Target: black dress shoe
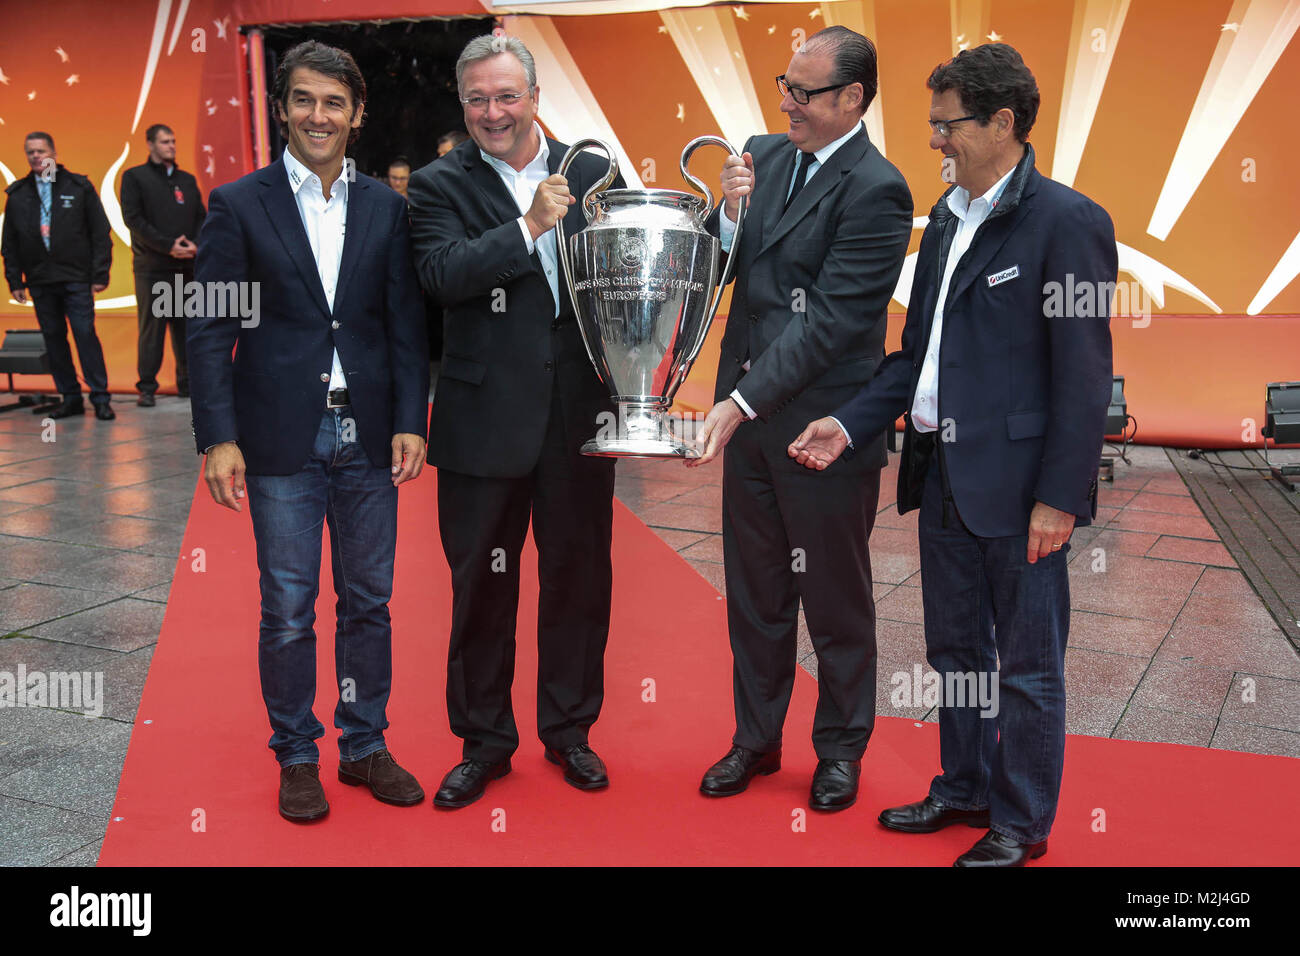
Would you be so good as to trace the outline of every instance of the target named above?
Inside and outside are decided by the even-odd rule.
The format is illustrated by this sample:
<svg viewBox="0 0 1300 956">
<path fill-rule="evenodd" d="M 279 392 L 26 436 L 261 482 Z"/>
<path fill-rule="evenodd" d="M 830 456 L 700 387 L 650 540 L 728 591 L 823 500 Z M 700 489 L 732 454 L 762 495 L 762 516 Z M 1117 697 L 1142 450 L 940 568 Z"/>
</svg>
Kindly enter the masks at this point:
<svg viewBox="0 0 1300 956">
<path fill-rule="evenodd" d="M 973 810 L 962 810 L 945 806 L 928 795 L 921 801 L 884 810 L 878 819 L 883 826 L 900 832 L 917 833 L 930 833 L 955 824 L 964 823 L 972 827 L 984 828 L 989 826 L 989 809 Z"/>
<path fill-rule="evenodd" d="M 83 399 L 80 396 L 75 398 L 66 398 L 61 401 L 58 406 L 48 412 L 47 417 L 54 419 L 60 419 L 75 416 L 83 415 L 85 411 Z"/>
<path fill-rule="evenodd" d="M 1047 853 L 1047 840 L 1032 844 L 1022 844 L 998 832 L 990 830 L 967 851 L 954 862 L 955 867 L 1024 867 L 1028 860 L 1039 858 Z"/>
<path fill-rule="evenodd" d="M 601 760 L 587 744 L 579 744 L 558 751 L 547 746 L 545 756 L 549 762 L 563 767 L 565 781 L 581 790 L 595 790 L 608 787 L 609 783 L 605 766 Z"/>
<path fill-rule="evenodd" d="M 323 818 L 330 811 L 319 778 L 319 766 L 315 764 L 294 764 L 281 769 L 279 796 L 279 811 L 282 817 L 295 823 L 305 823 Z"/>
<path fill-rule="evenodd" d="M 95 403 L 95 417 L 99 420 L 105 421 L 114 420 L 116 416 L 109 402 Z"/>
<path fill-rule="evenodd" d="M 706 771 L 700 786 L 701 792 L 708 796 L 721 797 L 735 795 L 744 791 L 756 774 L 769 775 L 780 769 L 781 752 L 759 753 L 735 744 L 726 755 Z"/>
<path fill-rule="evenodd" d="M 433 802 L 436 806 L 448 808 L 458 808 L 466 806 L 478 800 L 483 794 L 488 783 L 510 773 L 511 767 L 509 759 L 496 763 L 470 759 L 466 759 L 456 766 L 445 776 L 439 789 L 436 793 Z"/>
<path fill-rule="evenodd" d="M 339 781 L 352 786 L 368 786 L 373 796 L 380 801 L 398 806 L 413 806 L 423 801 L 425 793 L 414 776 L 399 766 L 387 749 L 381 749 L 357 761 L 340 761 L 338 775 Z"/>
<path fill-rule="evenodd" d="M 156 398 L 154 394 L 150 392 L 141 392 L 137 398 L 136 403 L 138 407 L 156 407 Z"/>
<path fill-rule="evenodd" d="M 820 759 L 812 781 L 810 793 L 810 809 L 830 812 L 846 809 L 854 804 L 857 798 L 860 773 L 860 760 L 842 760 Z"/>
</svg>

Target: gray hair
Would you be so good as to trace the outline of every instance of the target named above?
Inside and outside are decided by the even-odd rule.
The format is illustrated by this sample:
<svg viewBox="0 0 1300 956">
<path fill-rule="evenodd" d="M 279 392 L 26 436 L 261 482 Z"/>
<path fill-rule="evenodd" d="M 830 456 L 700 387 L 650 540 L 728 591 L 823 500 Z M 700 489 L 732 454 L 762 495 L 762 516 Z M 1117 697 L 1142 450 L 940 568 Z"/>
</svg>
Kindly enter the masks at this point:
<svg viewBox="0 0 1300 956">
<path fill-rule="evenodd" d="M 512 36 L 490 34 L 474 38 L 464 48 L 457 61 L 455 70 L 459 95 L 463 96 L 463 78 L 465 70 L 472 63 L 493 57 L 502 53 L 509 53 L 515 56 L 525 69 L 529 91 L 537 86 L 535 64 L 532 56 L 522 41 Z"/>
</svg>

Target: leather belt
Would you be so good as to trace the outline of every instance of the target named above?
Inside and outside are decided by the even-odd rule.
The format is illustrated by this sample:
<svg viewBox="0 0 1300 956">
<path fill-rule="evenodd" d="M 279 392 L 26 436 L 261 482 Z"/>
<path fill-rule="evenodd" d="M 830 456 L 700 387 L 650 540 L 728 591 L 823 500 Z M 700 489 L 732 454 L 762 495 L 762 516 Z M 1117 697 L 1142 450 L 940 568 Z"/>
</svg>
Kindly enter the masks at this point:
<svg viewBox="0 0 1300 956">
<path fill-rule="evenodd" d="M 329 390 L 327 393 L 327 408 L 333 408 L 342 407 L 350 404 L 349 392 L 347 388 Z"/>
</svg>

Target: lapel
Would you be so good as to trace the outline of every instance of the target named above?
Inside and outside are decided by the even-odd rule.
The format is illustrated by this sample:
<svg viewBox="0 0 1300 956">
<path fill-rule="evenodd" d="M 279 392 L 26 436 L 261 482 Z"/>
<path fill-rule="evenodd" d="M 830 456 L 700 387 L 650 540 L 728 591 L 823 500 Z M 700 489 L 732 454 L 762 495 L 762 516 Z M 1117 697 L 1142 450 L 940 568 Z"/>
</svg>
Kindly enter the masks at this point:
<svg viewBox="0 0 1300 956">
<path fill-rule="evenodd" d="M 330 315 L 330 309 L 320 280 L 319 273 L 294 195 L 282 157 L 263 170 L 259 180 L 263 187 L 261 199 L 273 227 L 314 301 L 324 315 Z"/>
<path fill-rule="evenodd" d="M 466 153 L 464 165 L 472 180 L 489 203 L 497 220 L 497 224 L 517 219 L 520 215 L 519 208 L 497 172 L 482 159 L 477 145 L 473 145 Z"/>
<path fill-rule="evenodd" d="M 348 190 L 344 242 L 335 292 L 335 310 L 343 303 L 349 280 L 362 251 L 367 243 L 375 209 L 374 196 L 370 189 L 370 180 L 357 175 L 353 182 L 347 184 Z"/>
<path fill-rule="evenodd" d="M 870 144 L 864 127 L 860 123 L 858 133 L 835 152 L 806 183 L 787 211 L 780 213 L 794 169 L 796 149 L 785 150 L 789 158 L 780 165 L 786 174 L 785 187 L 776 191 L 779 198 L 767 211 L 764 221 L 774 212 L 777 218 L 774 228 L 764 230 L 763 244 L 759 250 L 760 254 L 783 237 L 803 218 L 816 207 L 817 203 L 861 160 Z"/>
<path fill-rule="evenodd" d="M 986 268 L 1016 229 L 1028 211 L 1028 203 L 1022 200 L 1014 210 L 986 221 L 981 227 L 974 243 L 968 250 L 953 276 L 948 301 L 953 302 L 967 290 L 975 279 L 981 276 Z"/>
<path fill-rule="evenodd" d="M 782 218 L 785 199 L 793 177 L 797 158 L 798 150 L 787 146 L 779 151 L 778 161 L 774 164 L 776 168 L 773 175 L 773 181 L 783 185 L 771 191 L 772 199 L 763 206 L 759 222 L 761 227 L 758 233 L 760 252 L 768 246 L 767 237 L 772 236 Z M 805 189 L 811 184 L 805 183 Z"/>
</svg>

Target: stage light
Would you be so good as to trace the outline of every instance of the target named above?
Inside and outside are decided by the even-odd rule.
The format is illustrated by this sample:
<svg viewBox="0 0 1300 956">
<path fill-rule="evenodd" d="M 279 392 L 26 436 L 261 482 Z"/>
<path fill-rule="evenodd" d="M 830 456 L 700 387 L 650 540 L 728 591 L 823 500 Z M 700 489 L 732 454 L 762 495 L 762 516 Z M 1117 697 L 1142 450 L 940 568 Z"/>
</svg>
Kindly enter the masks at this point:
<svg viewBox="0 0 1300 956">
<path fill-rule="evenodd" d="M 1268 459 L 1268 439 L 1273 439 L 1274 444 L 1300 444 L 1300 381 L 1269 383 L 1266 390 L 1265 423 L 1262 431 L 1265 463 L 1273 476 L 1287 488 L 1294 491 L 1297 487 L 1293 479 L 1300 475 L 1300 464 L 1273 466 Z"/>
<path fill-rule="evenodd" d="M 1127 407 L 1124 392 L 1124 376 L 1113 376 L 1112 394 L 1105 425 L 1105 433 L 1106 437 L 1115 436 L 1122 436 L 1127 424 Z"/>
</svg>

